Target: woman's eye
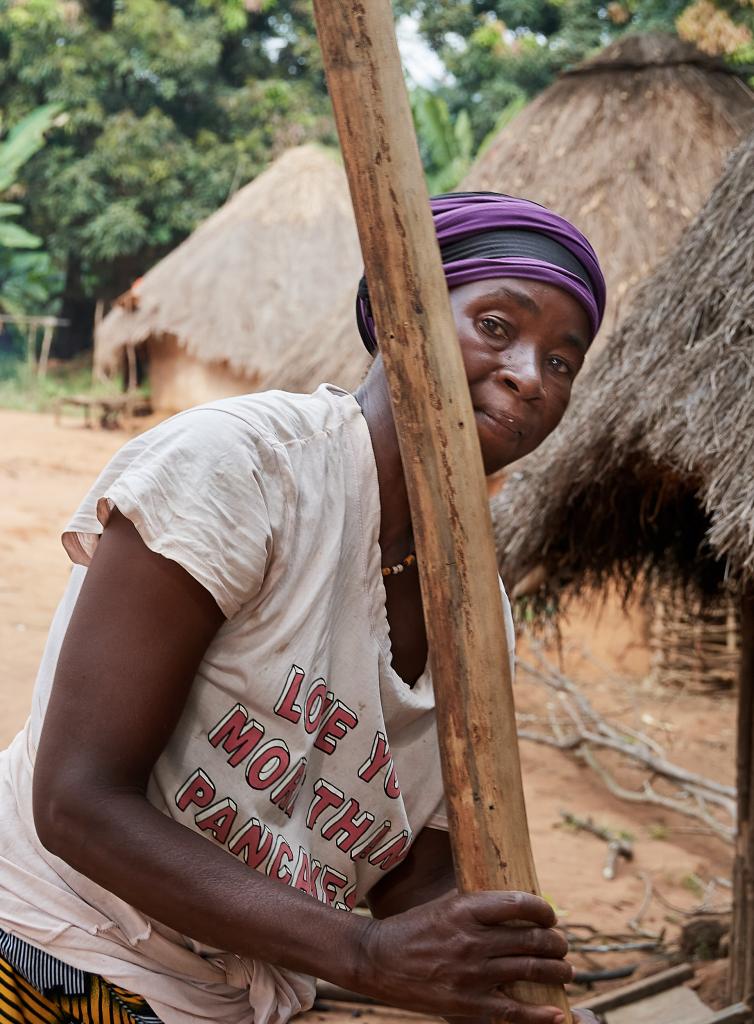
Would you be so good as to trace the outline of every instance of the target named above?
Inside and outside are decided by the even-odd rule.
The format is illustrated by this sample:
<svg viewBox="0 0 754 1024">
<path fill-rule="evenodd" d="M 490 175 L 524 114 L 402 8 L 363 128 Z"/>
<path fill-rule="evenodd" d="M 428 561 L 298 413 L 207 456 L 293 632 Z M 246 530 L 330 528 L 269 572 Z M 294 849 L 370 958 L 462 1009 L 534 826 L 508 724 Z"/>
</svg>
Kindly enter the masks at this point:
<svg viewBox="0 0 754 1024">
<path fill-rule="evenodd" d="M 548 361 L 550 365 L 558 374 L 567 375 L 572 375 L 572 370 L 569 364 L 561 358 L 557 356 L 551 356 Z"/>
<path fill-rule="evenodd" d="M 506 338 L 508 335 L 507 325 L 502 321 L 492 317 L 484 317 L 480 319 L 480 325 L 486 333 L 496 338 Z"/>
</svg>

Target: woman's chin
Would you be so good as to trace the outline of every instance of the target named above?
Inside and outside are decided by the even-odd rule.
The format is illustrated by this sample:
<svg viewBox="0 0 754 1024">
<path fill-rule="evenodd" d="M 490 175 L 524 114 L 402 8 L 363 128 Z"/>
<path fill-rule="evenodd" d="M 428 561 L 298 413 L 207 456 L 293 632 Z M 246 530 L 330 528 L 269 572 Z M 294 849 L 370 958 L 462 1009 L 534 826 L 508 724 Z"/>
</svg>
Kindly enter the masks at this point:
<svg viewBox="0 0 754 1024">
<path fill-rule="evenodd" d="M 522 457 L 525 453 L 523 437 L 498 426 L 485 413 L 477 412 L 475 414 L 485 474 L 489 476 Z"/>
</svg>

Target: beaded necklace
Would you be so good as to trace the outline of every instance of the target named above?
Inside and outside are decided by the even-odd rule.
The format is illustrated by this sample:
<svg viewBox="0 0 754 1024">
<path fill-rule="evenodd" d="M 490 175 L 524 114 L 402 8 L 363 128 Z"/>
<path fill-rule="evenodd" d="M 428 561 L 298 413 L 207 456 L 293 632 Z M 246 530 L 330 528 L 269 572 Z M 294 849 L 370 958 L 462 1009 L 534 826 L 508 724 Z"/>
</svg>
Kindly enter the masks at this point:
<svg viewBox="0 0 754 1024">
<path fill-rule="evenodd" d="M 411 552 L 399 563 L 395 565 L 382 567 L 381 571 L 383 577 L 400 574 L 405 570 L 416 564 L 416 556 L 414 552 Z"/>
</svg>

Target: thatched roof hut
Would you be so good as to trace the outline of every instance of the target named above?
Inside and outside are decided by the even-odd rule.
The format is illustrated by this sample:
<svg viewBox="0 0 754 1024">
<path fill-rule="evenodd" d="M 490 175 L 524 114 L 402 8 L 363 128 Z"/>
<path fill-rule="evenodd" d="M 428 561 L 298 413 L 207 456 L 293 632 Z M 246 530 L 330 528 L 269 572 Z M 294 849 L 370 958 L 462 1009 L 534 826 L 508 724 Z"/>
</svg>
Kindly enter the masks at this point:
<svg viewBox="0 0 754 1024">
<path fill-rule="evenodd" d="M 643 34 L 623 37 L 593 58 L 566 73 L 521 112 L 502 131 L 471 169 L 462 186 L 469 189 L 491 189 L 521 195 L 550 206 L 575 222 L 592 241 L 602 261 L 608 285 L 608 310 L 597 348 L 628 310 L 627 293 L 651 270 L 703 204 L 721 172 L 726 157 L 749 127 L 754 111 L 754 93 L 719 61 L 668 34 Z"/>
<path fill-rule="evenodd" d="M 704 593 L 713 594 L 727 581 L 754 586 L 754 149 L 754 133 L 731 156 L 724 175 L 696 221 L 637 294 L 633 310 L 582 382 L 561 426 L 508 482 L 494 504 L 498 544 L 506 576 L 515 582 L 540 563 L 545 567 L 545 586 L 556 600 L 561 592 L 601 583 L 617 575 L 629 584 L 653 571 L 695 583 Z"/>
<path fill-rule="evenodd" d="M 686 581 L 710 596 L 732 587 L 740 605 L 742 639 L 738 672 L 739 704 L 736 748 L 738 835 L 735 854 L 730 989 L 732 1000 L 754 1001 L 754 399 L 754 133 L 731 156 L 724 175 L 696 221 L 637 294 L 634 310 L 597 360 L 579 400 L 539 454 L 507 483 L 496 503 L 497 534 L 505 575 L 518 581 L 536 564 L 544 565 L 543 592 L 556 602 L 562 593 L 605 582 L 617 574 L 628 585 L 657 575 Z"/>
<path fill-rule="evenodd" d="M 179 408 L 216 397 L 276 385 L 277 371 L 288 365 L 291 351 L 314 342 L 312 331 L 349 297 L 352 304 L 361 267 L 360 250 L 344 171 L 336 156 L 310 144 L 286 152 L 261 175 L 237 193 L 186 240 L 145 275 L 133 292 L 122 299 L 102 321 L 95 338 L 95 360 L 98 370 L 113 370 L 127 346 L 148 345 L 153 403 L 160 409 Z M 316 369 L 326 377 L 335 375 L 322 359 Z M 353 351 L 358 358 L 359 344 L 354 341 Z"/>
</svg>

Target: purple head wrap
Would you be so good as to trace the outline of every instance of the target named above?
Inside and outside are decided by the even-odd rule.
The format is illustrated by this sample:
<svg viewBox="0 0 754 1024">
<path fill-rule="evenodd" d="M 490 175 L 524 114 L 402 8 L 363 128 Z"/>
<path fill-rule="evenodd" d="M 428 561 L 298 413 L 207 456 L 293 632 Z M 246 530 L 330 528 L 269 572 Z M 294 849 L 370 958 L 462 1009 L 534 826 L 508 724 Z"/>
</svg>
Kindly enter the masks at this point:
<svg viewBox="0 0 754 1024">
<path fill-rule="evenodd" d="M 585 236 L 566 219 L 531 201 L 490 192 L 445 194 L 430 200 L 448 288 L 477 280 L 500 277 L 518 277 L 552 284 L 571 294 L 584 307 L 589 319 L 592 338 L 596 335 L 604 314 L 606 295 L 605 281 L 595 252 Z M 357 299 L 357 323 L 366 347 L 371 351 L 376 351 L 376 333 L 370 307 L 366 282 L 362 279 Z"/>
</svg>

